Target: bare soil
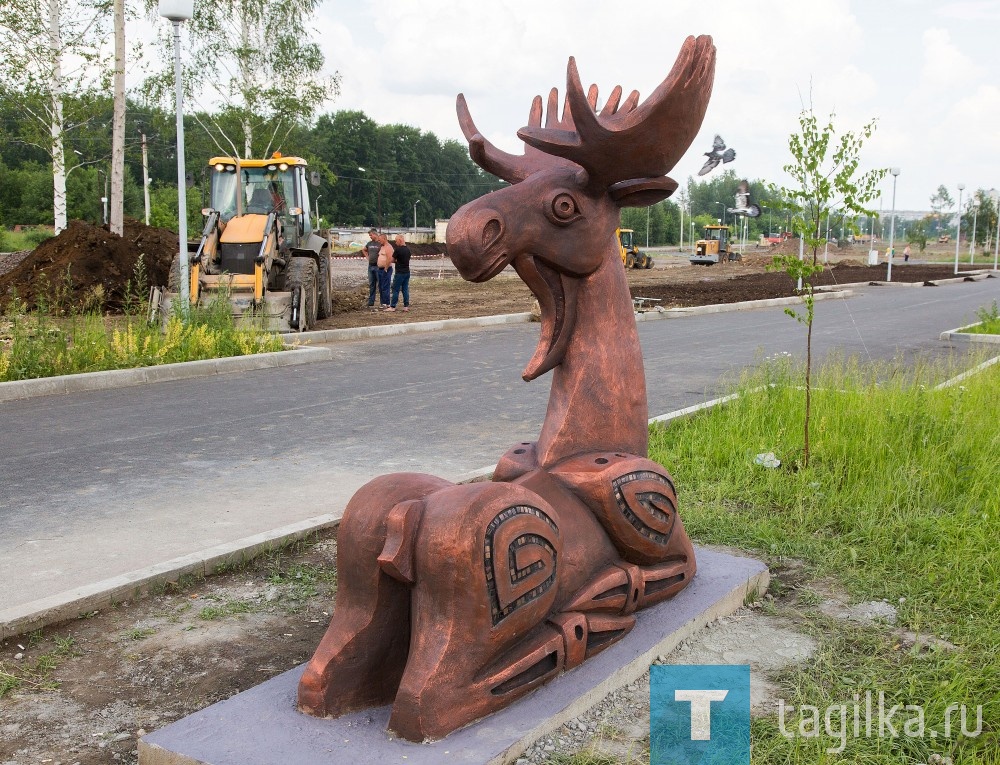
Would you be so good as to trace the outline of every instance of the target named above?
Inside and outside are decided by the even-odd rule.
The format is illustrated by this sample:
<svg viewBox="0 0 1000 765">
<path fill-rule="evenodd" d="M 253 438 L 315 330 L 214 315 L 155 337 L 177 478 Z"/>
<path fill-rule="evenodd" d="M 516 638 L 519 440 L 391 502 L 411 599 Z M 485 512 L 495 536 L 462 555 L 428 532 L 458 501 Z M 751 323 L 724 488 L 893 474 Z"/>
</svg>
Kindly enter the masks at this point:
<svg viewBox="0 0 1000 765">
<path fill-rule="evenodd" d="M 317 323 L 317 330 L 527 312 L 531 310 L 535 298 L 510 268 L 488 282 L 475 284 L 464 281 L 445 255 L 437 258 L 411 262 L 411 310 L 407 313 L 378 311 L 378 296 L 375 310 L 367 307 L 368 290 L 366 263 L 360 259 L 336 259 L 334 265 L 335 292 L 333 316 Z M 654 268 L 627 271 L 632 296 L 650 298 L 663 308 L 683 307 L 795 296 L 795 283 L 784 273 L 767 271 L 776 249 L 748 253 L 742 261 L 705 267 L 688 264 L 686 258 L 675 255 L 657 255 Z M 885 280 L 886 265 L 868 266 L 860 262 L 861 253 L 831 253 L 831 266 L 813 280 L 814 285 L 834 285 Z M 947 264 L 921 264 L 896 262 L 893 271 L 893 281 L 916 282 L 953 277 L 954 267 Z M 959 270 L 970 270 L 972 266 L 962 265 Z"/>
<path fill-rule="evenodd" d="M 334 531 L 256 561 L 241 570 L 223 572 L 207 579 L 185 579 L 159 593 L 0 643 L 0 764 L 54 763 L 88 765 L 137 762 L 137 739 L 173 721 L 258 684 L 308 660 L 328 625 L 336 584 L 336 546 Z"/>
</svg>

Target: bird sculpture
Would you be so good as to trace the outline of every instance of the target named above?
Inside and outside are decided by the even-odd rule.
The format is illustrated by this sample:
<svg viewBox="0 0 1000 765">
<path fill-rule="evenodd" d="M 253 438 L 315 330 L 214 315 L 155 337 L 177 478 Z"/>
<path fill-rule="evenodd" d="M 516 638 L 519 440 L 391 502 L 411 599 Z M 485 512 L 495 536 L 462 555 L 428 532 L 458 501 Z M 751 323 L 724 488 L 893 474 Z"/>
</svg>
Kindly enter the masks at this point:
<svg viewBox="0 0 1000 765">
<path fill-rule="evenodd" d="M 750 193 L 748 182 L 744 180 L 740 182 L 734 195 L 735 201 L 735 207 L 727 209 L 728 213 L 735 215 L 743 215 L 754 218 L 759 216 L 761 212 L 759 205 L 749 203 Z"/>
<path fill-rule="evenodd" d="M 724 141 L 719 135 L 715 135 L 712 150 L 703 154 L 709 158 L 700 170 L 697 175 L 702 176 L 708 173 L 721 163 L 727 163 L 733 161 L 736 155 L 733 149 L 727 149 Z"/>
</svg>

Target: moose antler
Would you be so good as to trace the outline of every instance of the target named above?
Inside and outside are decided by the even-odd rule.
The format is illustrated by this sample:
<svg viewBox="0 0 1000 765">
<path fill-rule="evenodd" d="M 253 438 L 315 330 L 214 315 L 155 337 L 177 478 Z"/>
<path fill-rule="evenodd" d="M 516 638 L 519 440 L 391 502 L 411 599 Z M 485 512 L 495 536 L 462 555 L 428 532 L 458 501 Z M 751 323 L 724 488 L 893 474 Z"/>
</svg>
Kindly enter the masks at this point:
<svg viewBox="0 0 1000 765">
<path fill-rule="evenodd" d="M 546 154 L 567 159 L 587 170 L 591 183 L 611 186 L 622 181 L 662 176 L 669 172 L 691 144 L 700 126 L 709 101 L 714 77 L 715 49 L 710 36 L 687 37 L 669 75 L 643 103 L 637 107 L 638 94 L 634 91 L 621 109 L 609 109 L 612 98 L 599 115 L 595 115 L 596 93 L 594 87 L 585 97 L 575 60 L 570 57 L 567 74 L 567 107 L 574 116 L 574 128 L 529 124 L 517 133 L 529 145 Z"/>
<path fill-rule="evenodd" d="M 502 151 L 486 139 L 474 124 L 464 96 L 459 94 L 456 102 L 460 126 L 469 144 L 471 158 L 484 170 L 511 183 L 520 182 L 538 170 L 558 166 L 570 167 L 580 164 L 572 159 L 564 159 L 555 153 L 538 149 L 531 145 L 526 145 L 524 153 L 519 156 Z M 566 97 L 560 119 L 558 89 L 552 88 L 549 93 L 545 111 L 545 129 L 541 128 L 543 111 L 541 96 L 535 96 L 530 107 L 527 128 L 573 134 L 575 127 L 569 93 Z M 622 87 L 616 85 L 600 113 L 602 117 L 625 113 L 635 109 L 639 96 L 638 91 L 633 91 L 619 109 L 622 92 Z M 598 96 L 598 87 L 592 84 L 585 99 L 592 115 L 596 107 Z"/>
</svg>

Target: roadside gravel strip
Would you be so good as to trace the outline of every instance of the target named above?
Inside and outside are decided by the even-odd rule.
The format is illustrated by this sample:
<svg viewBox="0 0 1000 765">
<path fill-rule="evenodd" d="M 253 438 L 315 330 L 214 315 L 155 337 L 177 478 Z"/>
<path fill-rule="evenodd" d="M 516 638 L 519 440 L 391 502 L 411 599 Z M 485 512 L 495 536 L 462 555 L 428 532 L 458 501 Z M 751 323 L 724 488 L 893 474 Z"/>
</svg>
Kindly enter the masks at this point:
<svg viewBox="0 0 1000 765">
<path fill-rule="evenodd" d="M 446 330 L 473 328 L 531 322 L 530 312 L 502 315 L 284 334 L 281 338 L 291 345 L 286 351 L 120 370 L 116 370 L 0 383 L 0 402 L 57 394 L 125 387 L 145 384 L 331 360 L 335 356 L 330 349 L 307 345 L 352 341 Z M 674 309 L 655 309 L 636 314 L 636 321 L 644 321 L 800 303 L 800 298 L 793 297 Z M 817 294 L 815 300 L 850 297 L 854 294 L 850 289 L 838 292 Z"/>
</svg>

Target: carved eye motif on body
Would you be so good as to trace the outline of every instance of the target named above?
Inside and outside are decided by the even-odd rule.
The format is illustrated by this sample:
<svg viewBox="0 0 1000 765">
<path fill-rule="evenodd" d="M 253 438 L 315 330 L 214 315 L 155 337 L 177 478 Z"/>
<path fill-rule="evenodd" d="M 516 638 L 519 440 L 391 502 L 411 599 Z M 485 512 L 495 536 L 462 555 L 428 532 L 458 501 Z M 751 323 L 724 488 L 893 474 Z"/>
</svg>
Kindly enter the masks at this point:
<svg viewBox="0 0 1000 765">
<path fill-rule="evenodd" d="M 555 224 L 561 226 L 567 226 L 579 219 L 583 217 L 579 210 L 579 206 L 574 198 L 570 193 L 563 191 L 555 195 L 552 199 L 550 208 L 546 210 L 547 217 Z"/>
</svg>

